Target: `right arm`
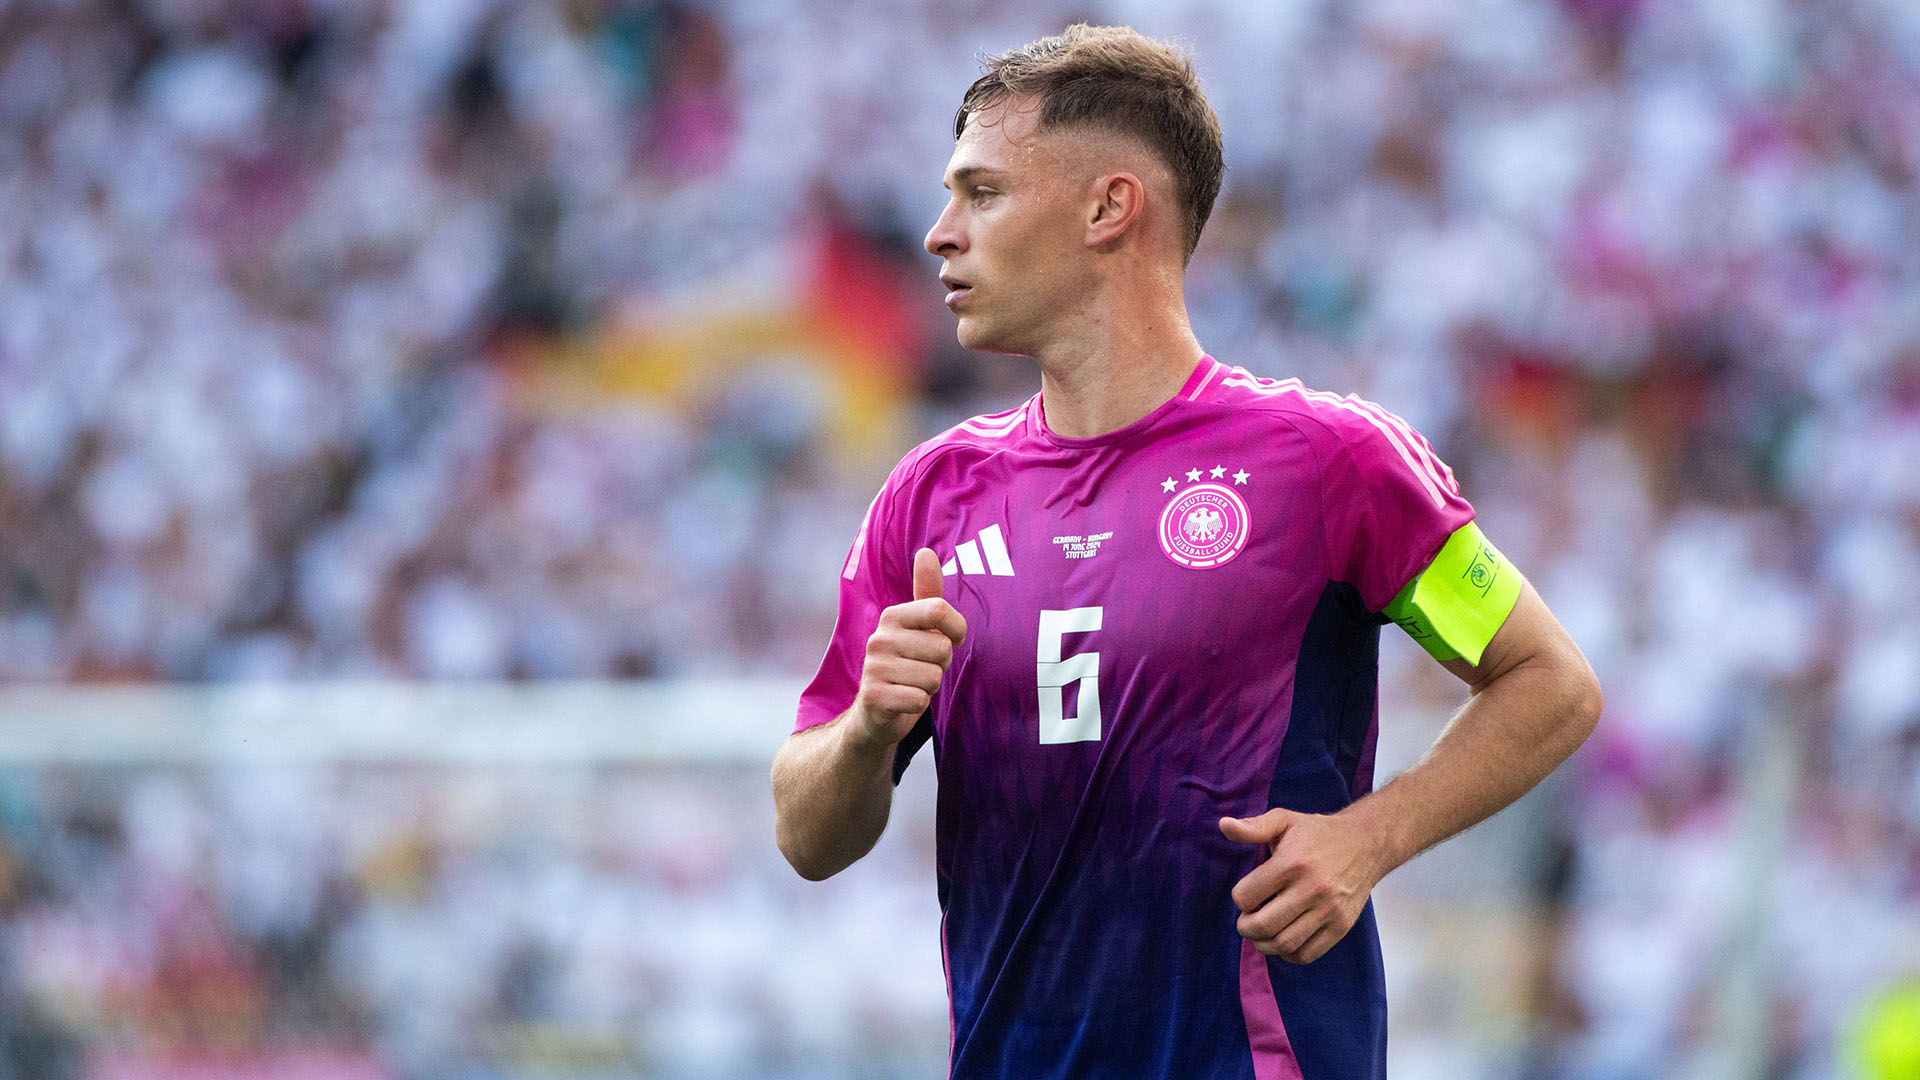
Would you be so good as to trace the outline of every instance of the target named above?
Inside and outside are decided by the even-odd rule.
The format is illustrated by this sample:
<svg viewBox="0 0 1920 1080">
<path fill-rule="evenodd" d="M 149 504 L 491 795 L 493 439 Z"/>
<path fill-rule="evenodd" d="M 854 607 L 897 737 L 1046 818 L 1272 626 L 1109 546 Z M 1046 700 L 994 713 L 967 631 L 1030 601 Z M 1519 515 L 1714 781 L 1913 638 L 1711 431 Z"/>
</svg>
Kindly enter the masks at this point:
<svg viewBox="0 0 1920 1080">
<path fill-rule="evenodd" d="M 796 871 L 809 880 L 824 880 L 871 851 L 888 821 L 893 788 L 892 769 L 896 747 L 926 710 L 966 631 L 964 618 L 943 598 L 939 562 L 933 551 L 924 548 L 915 553 L 913 601 L 885 608 L 866 646 L 858 692 L 851 708 L 832 721 L 791 735 L 776 755 L 772 770 L 777 845 Z"/>
<path fill-rule="evenodd" d="M 856 714 L 857 706 L 831 722 L 790 735 L 773 760 L 772 781 L 776 812 L 776 841 L 782 853 L 802 878 L 823 881 L 868 853 L 877 842 L 890 815 L 894 744 L 861 736 L 865 724 Z"/>
</svg>

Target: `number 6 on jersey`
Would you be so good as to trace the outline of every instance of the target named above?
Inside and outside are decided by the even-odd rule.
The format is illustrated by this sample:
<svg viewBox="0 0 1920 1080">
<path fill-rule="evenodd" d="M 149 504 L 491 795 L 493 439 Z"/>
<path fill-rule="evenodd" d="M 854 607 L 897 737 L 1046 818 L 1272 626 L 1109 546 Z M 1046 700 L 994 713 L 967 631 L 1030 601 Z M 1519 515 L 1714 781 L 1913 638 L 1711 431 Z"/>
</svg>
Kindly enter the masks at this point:
<svg viewBox="0 0 1920 1080">
<path fill-rule="evenodd" d="M 1062 658 L 1063 638 L 1066 634 L 1091 632 L 1101 629 L 1103 608 L 1096 606 L 1062 610 L 1041 610 L 1039 617 L 1037 671 L 1039 694 L 1039 743 L 1045 745 L 1101 740 L 1101 719 L 1098 686 L 1099 653 L 1093 652 L 1076 653 Z M 1075 716 L 1064 716 L 1064 688 L 1079 682 Z"/>
</svg>

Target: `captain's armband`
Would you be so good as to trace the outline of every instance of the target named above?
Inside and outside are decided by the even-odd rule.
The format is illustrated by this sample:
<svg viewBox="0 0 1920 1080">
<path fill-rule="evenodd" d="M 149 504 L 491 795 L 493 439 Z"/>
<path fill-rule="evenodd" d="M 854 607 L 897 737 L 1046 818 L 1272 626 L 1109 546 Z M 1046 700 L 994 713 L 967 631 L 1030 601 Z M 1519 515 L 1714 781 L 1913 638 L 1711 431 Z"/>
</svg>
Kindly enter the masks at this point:
<svg viewBox="0 0 1920 1080">
<path fill-rule="evenodd" d="M 1462 658 L 1477 666 L 1489 642 L 1515 606 L 1524 580 L 1518 570 L 1488 542 L 1476 524 L 1470 521 L 1452 534 L 1431 563 L 1386 606 L 1383 614 L 1400 626 L 1434 658 L 1443 661 Z"/>
</svg>

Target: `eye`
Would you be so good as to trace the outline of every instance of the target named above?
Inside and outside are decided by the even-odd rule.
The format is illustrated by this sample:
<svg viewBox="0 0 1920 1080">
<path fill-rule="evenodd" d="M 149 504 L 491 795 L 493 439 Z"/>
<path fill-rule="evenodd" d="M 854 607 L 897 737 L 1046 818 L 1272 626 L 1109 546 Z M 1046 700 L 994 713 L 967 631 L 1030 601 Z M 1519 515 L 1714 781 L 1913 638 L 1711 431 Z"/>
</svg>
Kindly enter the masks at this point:
<svg viewBox="0 0 1920 1080">
<path fill-rule="evenodd" d="M 999 194 L 998 192 L 988 188 L 974 188 L 970 190 L 971 200 L 977 204 L 987 201 L 989 198 Z"/>
</svg>

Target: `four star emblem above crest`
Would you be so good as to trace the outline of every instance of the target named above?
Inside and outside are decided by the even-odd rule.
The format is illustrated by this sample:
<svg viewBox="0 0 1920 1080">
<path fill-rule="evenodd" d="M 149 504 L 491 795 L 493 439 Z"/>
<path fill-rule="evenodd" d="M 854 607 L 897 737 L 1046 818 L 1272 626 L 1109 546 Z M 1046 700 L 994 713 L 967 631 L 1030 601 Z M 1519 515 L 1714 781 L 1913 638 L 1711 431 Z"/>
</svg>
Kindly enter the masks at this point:
<svg viewBox="0 0 1920 1080">
<path fill-rule="evenodd" d="M 1215 481 L 1230 477 L 1234 486 L 1246 486 L 1252 474 L 1242 467 L 1230 473 L 1225 465 L 1217 465 L 1206 469 L 1195 467 L 1189 469 L 1183 474 L 1187 482 L 1198 482 L 1205 476 Z M 1182 484 L 1173 476 L 1168 476 L 1158 484 L 1165 493 L 1174 493 Z"/>
</svg>

